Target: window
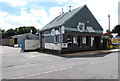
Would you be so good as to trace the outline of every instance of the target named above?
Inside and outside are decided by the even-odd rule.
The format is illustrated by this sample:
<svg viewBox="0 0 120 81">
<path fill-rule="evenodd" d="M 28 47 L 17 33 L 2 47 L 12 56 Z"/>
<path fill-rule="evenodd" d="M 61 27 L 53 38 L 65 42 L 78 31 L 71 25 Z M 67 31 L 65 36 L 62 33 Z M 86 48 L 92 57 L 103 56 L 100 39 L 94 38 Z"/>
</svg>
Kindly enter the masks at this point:
<svg viewBox="0 0 120 81">
<path fill-rule="evenodd" d="M 73 42 L 72 38 L 74 37 L 71 36 L 67 36 L 67 42 L 69 47 L 72 46 L 72 42 Z"/>
<path fill-rule="evenodd" d="M 82 43 L 85 44 L 86 44 L 86 37 L 83 37 L 83 39 Z"/>
<path fill-rule="evenodd" d="M 94 37 L 91 37 L 91 46 L 93 46 L 94 41 Z"/>
<path fill-rule="evenodd" d="M 58 37 L 60 36 L 54 35 L 54 43 L 58 43 L 59 38 Z"/>
<path fill-rule="evenodd" d="M 73 44 L 77 44 L 77 37 L 73 37 Z"/>
</svg>

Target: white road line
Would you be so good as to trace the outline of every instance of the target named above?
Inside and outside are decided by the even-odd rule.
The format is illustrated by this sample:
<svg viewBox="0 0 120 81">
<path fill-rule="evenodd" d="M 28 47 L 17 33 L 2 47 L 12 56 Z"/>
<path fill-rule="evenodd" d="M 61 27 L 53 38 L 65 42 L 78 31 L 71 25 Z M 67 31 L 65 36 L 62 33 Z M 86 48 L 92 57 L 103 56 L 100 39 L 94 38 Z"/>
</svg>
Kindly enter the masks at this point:
<svg viewBox="0 0 120 81">
<path fill-rule="evenodd" d="M 74 67 L 67 67 L 63 68 L 55 70 L 48 71 L 40 73 L 38 73 L 27 75 L 22 76 L 14 78 L 11 79 L 18 79 L 22 78 L 29 77 L 37 75 L 50 73 L 54 72 L 61 71 L 73 68 Z M 113 59 L 109 59 L 101 61 L 90 63 L 91 64 L 95 64 L 104 62 L 112 60 L 116 60 L 118 58 L 111 58 Z"/>
<path fill-rule="evenodd" d="M 73 68 L 74 67 L 64 67 L 66 68 L 56 69 L 58 70 L 53 70 L 45 72 L 32 74 L 28 75 L 20 76 L 21 77 L 11 78 L 14 79 L 18 79 L 22 78 L 29 77 L 37 75 L 50 73 L 54 72 L 61 71 Z"/>
<path fill-rule="evenodd" d="M 91 64 L 95 64 L 104 62 L 112 60 L 116 60 L 118 58 L 111 58 L 113 59 L 109 59 L 101 61 L 90 63 Z"/>
</svg>

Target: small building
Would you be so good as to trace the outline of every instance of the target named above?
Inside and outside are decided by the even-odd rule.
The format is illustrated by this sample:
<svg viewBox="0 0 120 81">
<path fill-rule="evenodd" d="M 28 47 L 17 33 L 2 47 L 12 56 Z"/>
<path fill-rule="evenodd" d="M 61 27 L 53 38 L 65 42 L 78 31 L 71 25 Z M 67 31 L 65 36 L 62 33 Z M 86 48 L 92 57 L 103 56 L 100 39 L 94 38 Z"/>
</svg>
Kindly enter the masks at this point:
<svg viewBox="0 0 120 81">
<path fill-rule="evenodd" d="M 45 26 L 40 30 L 40 49 L 43 50 L 50 50 L 55 51 L 61 53 L 74 52 L 78 51 L 89 50 L 100 49 L 101 47 L 101 42 L 103 31 L 102 27 L 100 25 L 88 8 L 85 4 L 84 6 L 82 6 L 72 10 L 69 10 L 69 11 L 58 16 Z"/>
<path fill-rule="evenodd" d="M 25 33 L 27 34 L 22 34 L 9 37 L 9 44 L 10 46 L 14 46 L 16 44 L 20 45 L 21 44 L 23 40 L 28 39 L 32 39 L 30 40 L 35 39 L 39 39 L 39 36 L 29 33 Z"/>
<path fill-rule="evenodd" d="M 4 46 L 9 46 L 9 39 L 7 38 L 3 38 L 5 39 L 1 39 L 1 45 Z"/>
<path fill-rule="evenodd" d="M 2 45 L 2 33 L 0 29 L 0 45 Z"/>
</svg>

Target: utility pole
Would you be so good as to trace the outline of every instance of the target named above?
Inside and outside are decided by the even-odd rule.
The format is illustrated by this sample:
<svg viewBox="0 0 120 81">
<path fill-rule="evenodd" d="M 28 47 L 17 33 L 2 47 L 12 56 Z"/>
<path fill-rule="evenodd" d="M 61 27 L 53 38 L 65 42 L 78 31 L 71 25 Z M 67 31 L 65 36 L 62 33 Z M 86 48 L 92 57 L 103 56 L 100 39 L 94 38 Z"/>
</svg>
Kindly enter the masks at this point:
<svg viewBox="0 0 120 81">
<path fill-rule="evenodd" d="M 108 14 L 108 20 L 109 32 L 110 34 L 110 14 Z"/>
<path fill-rule="evenodd" d="M 109 33 L 108 31 L 109 35 L 109 42 L 108 40 L 109 47 L 110 49 L 110 35 L 111 37 L 110 28 L 110 14 L 108 14 L 108 21 Z"/>
</svg>

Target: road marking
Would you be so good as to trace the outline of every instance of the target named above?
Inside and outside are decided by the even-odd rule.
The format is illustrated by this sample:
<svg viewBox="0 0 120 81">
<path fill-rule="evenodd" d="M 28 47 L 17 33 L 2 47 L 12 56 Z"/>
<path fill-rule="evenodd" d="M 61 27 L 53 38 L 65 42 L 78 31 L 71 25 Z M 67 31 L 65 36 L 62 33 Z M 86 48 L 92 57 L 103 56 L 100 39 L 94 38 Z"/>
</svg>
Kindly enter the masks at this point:
<svg viewBox="0 0 120 81">
<path fill-rule="evenodd" d="M 27 75 L 22 76 L 14 78 L 11 79 L 18 79 L 28 77 L 34 76 L 42 74 L 46 74 L 54 72 L 61 71 L 73 68 L 74 67 L 67 67 L 63 68 L 55 70 L 48 71 L 40 73 L 38 73 Z"/>
<path fill-rule="evenodd" d="M 104 62 L 112 60 L 116 60 L 118 58 L 114 58 L 106 60 L 95 62 L 89 64 L 95 64 Z"/>
<path fill-rule="evenodd" d="M 11 79 L 18 79 L 28 77 L 34 76 L 42 74 L 46 74 L 54 72 L 61 71 L 73 68 L 75 66 L 71 67 L 67 67 L 59 69 L 48 71 L 40 73 L 38 73 L 27 75 L 22 76 L 14 78 Z M 95 62 L 89 64 L 95 64 L 104 62 L 112 60 L 116 60 L 118 58 L 114 58 L 106 60 Z"/>
</svg>

